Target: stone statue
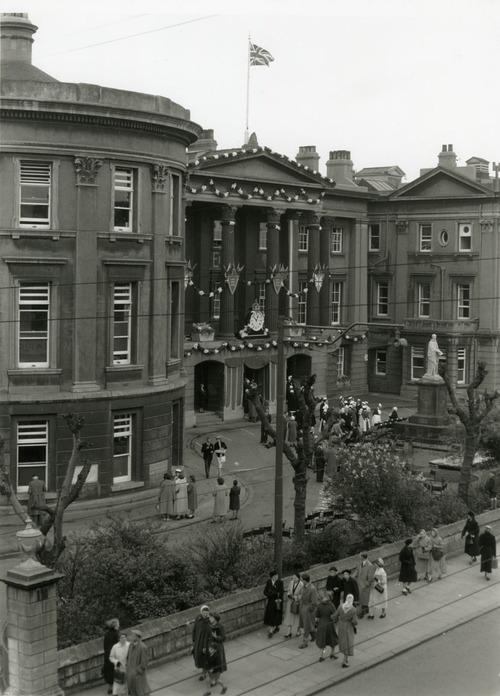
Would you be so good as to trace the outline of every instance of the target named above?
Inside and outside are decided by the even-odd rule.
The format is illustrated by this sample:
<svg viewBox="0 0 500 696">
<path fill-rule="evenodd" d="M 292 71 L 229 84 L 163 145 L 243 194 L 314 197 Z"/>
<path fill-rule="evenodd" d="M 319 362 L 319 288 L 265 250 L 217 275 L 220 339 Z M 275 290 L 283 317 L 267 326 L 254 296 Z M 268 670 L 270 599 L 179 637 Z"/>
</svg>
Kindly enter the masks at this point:
<svg viewBox="0 0 500 696">
<path fill-rule="evenodd" d="M 436 334 L 432 334 L 427 346 L 427 362 L 426 371 L 423 377 L 424 379 L 429 378 L 434 380 L 441 379 L 438 373 L 438 369 L 439 357 L 443 355 L 443 353 L 439 348 Z"/>
</svg>

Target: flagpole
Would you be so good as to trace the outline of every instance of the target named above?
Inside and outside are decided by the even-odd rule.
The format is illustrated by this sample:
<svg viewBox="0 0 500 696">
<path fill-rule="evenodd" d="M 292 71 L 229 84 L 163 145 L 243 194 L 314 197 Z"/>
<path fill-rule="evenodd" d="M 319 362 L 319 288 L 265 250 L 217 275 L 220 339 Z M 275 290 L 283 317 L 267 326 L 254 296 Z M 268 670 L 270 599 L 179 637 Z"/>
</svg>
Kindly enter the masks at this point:
<svg viewBox="0 0 500 696">
<path fill-rule="evenodd" d="M 249 104 L 250 82 L 250 61 L 251 53 L 250 55 L 251 48 L 251 44 L 250 33 L 248 39 L 248 48 L 247 71 L 247 83 L 246 106 L 246 120 L 245 135 L 244 139 L 245 145 L 248 143 L 249 137 Z"/>
</svg>

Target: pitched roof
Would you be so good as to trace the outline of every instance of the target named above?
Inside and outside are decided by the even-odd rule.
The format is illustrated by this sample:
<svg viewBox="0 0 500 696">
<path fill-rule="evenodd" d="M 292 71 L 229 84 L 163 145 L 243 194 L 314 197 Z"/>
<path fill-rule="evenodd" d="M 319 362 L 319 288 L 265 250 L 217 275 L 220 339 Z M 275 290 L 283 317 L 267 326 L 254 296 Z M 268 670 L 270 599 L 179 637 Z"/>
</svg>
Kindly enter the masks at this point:
<svg viewBox="0 0 500 696">
<path fill-rule="evenodd" d="M 366 167 L 357 172 L 356 173 L 356 177 L 371 177 L 379 175 L 381 176 L 383 175 L 404 176 L 405 172 L 397 165 L 391 165 L 387 166 Z"/>
<path fill-rule="evenodd" d="M 444 197 L 457 197 L 460 195 L 465 195 L 465 189 L 471 192 L 467 195 L 480 195 L 484 197 L 490 197 L 495 194 L 491 189 L 469 178 L 450 169 L 437 166 L 405 185 L 395 190 L 393 194 L 388 197 L 391 199 L 396 199 L 407 195 L 411 196 L 413 190 L 417 189 L 422 185 L 438 177 L 444 177 L 463 185 L 464 190 L 463 194 L 448 195 L 440 194 L 435 198 Z"/>
</svg>

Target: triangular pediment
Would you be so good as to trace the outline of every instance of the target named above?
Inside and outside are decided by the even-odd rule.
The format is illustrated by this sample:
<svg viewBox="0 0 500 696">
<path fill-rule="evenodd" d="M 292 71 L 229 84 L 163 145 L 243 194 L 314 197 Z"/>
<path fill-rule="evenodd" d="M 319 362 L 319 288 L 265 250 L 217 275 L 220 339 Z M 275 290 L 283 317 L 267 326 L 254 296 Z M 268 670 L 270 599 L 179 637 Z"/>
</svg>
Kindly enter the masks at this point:
<svg viewBox="0 0 500 696">
<path fill-rule="evenodd" d="M 479 184 L 451 171 L 438 167 L 428 172 L 394 192 L 390 197 L 392 199 L 435 199 L 452 198 L 475 197 L 487 197 L 492 195 L 492 191 Z"/>
</svg>

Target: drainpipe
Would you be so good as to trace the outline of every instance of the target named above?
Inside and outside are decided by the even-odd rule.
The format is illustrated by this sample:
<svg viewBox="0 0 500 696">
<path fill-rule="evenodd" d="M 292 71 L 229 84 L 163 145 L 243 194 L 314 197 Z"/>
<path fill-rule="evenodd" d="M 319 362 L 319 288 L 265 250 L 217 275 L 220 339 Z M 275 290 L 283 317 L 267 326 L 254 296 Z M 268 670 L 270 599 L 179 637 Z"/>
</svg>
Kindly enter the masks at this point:
<svg viewBox="0 0 500 696">
<path fill-rule="evenodd" d="M 440 273 L 440 308 L 439 315 L 440 313 L 439 319 L 443 321 L 444 315 L 444 274 L 445 270 L 444 266 L 439 265 L 431 263 L 430 266 L 439 269 Z"/>
</svg>

